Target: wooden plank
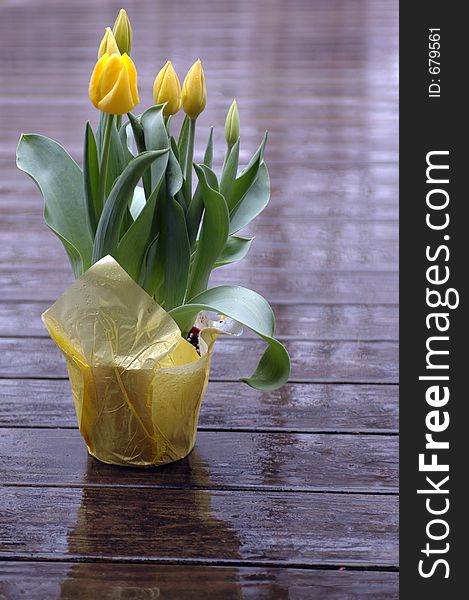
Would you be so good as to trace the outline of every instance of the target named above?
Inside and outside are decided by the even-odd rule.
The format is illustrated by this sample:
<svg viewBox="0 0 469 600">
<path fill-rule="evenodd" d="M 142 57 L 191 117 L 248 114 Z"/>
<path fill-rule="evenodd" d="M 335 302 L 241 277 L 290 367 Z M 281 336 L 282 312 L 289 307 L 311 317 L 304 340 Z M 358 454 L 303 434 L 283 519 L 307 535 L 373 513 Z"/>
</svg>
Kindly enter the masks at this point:
<svg viewBox="0 0 469 600">
<path fill-rule="evenodd" d="M 123 468 L 117 469 L 87 456 L 86 447 L 78 430 L 16 429 L 1 430 L 0 457 L 0 479 L 3 485 L 58 485 L 63 486 L 118 485 L 202 489 L 240 489 L 383 493 L 396 493 L 398 489 L 398 439 L 394 436 L 369 436 L 296 434 L 288 433 L 199 432 L 195 449 L 188 458 L 167 466 L 149 470 Z"/>
<path fill-rule="evenodd" d="M 267 267 L 259 271 L 247 270 L 239 271 L 236 277 L 226 268 L 217 269 L 212 278 L 211 285 L 234 284 L 252 288 L 263 295 L 272 303 L 325 303 L 348 304 L 358 303 L 365 304 L 398 304 L 398 272 L 334 271 L 318 271 L 307 269 L 294 271 Z M 73 279 L 64 255 L 63 269 L 59 270 L 54 268 L 18 269 L 11 265 L 6 265 L 0 269 L 0 286 L 3 301 L 53 301 L 61 295 Z"/>
<path fill-rule="evenodd" d="M 286 344 L 290 354 L 292 366 L 291 382 L 335 382 L 396 383 L 398 379 L 398 345 L 394 342 L 343 342 L 337 341 L 327 342 L 289 341 Z M 66 378 L 65 362 L 53 341 L 48 338 L 0 338 L 0 377 L 9 378 Z M 265 347 L 265 343 L 252 339 L 223 339 L 218 342 L 213 354 L 211 372 L 211 380 L 237 380 L 252 373 Z"/>
<path fill-rule="evenodd" d="M 301 223 L 289 222 L 289 226 L 279 224 L 274 226 L 270 223 L 265 226 L 260 223 L 243 231 L 244 236 L 255 237 L 248 255 L 242 262 L 231 265 L 225 269 L 236 279 L 238 273 L 251 270 L 260 271 L 265 268 L 275 268 L 288 271 L 301 269 L 306 270 L 300 257 L 308 256 L 309 265 L 314 266 L 314 270 L 329 269 L 333 270 L 394 271 L 398 269 L 397 223 L 391 222 L 362 224 L 358 223 L 348 224 L 333 222 L 314 221 Z M 0 231 L 0 263 L 5 265 L 14 264 L 18 268 L 43 268 L 45 264 L 53 268 L 64 268 L 64 252 L 61 244 L 44 227 L 39 231 L 22 232 L 19 236 L 7 226 L 7 231 Z"/>
<path fill-rule="evenodd" d="M 250 567 L 210 567 L 171 565 L 160 565 L 97 563 L 68 564 L 60 563 L 22 563 L 8 562 L 0 566 L 0 591 L 9 600 L 19 600 L 29 596 L 39 600 L 49 600 L 54 597 L 69 598 L 99 598 L 103 600 L 119 597 L 127 593 L 136 598 L 162 597 L 168 600 L 205 600 L 208 595 L 226 600 L 237 600 L 241 598 L 282 598 L 287 596 L 315 600 L 326 597 L 331 600 L 342 600 L 348 598 L 398 600 L 398 574 L 390 572 L 368 572 L 286 569 L 273 568 L 261 569 Z"/>
<path fill-rule="evenodd" d="M 0 557 L 11 558 L 61 559 L 81 559 L 191 562 L 245 565 L 251 562 L 268 566 L 328 565 L 393 567 L 397 565 L 398 504 L 395 496 L 253 492 L 210 491 L 165 489 L 91 488 L 86 489 L 3 487 L 0 501 L 0 511 L 4 516 L 0 525 Z"/>
<path fill-rule="evenodd" d="M 261 392 L 239 382 L 233 383 L 211 381 L 202 403 L 199 424 L 201 430 L 227 429 L 291 431 L 303 432 L 396 433 L 398 429 L 398 387 L 391 385 L 380 385 L 288 384 L 281 389 L 273 392 Z M 6 380 L 0 380 L 0 426 L 53 427 L 76 428 L 76 417 L 68 380 Z"/>
<path fill-rule="evenodd" d="M 289 235 L 296 242 L 297 226 L 301 229 L 311 238 L 311 227 L 328 236 L 329 228 L 340 233 L 346 229 L 353 230 L 360 227 L 369 231 L 374 237 L 378 232 L 383 239 L 397 244 L 397 239 L 392 237 L 392 229 L 397 233 L 398 223 L 397 213 L 393 218 L 389 213 L 382 217 L 373 214 L 366 216 L 345 216 L 339 213 L 302 214 L 298 211 L 293 212 L 288 219 L 278 213 L 278 209 L 284 209 L 288 207 L 288 202 L 282 202 L 278 199 L 267 206 L 262 213 L 243 230 L 248 235 L 258 235 L 257 242 L 262 245 L 264 236 L 268 236 L 275 241 L 287 240 Z M 9 232 L 20 231 L 27 229 L 28 233 L 45 235 L 49 240 L 55 239 L 44 222 L 42 197 L 37 189 L 23 190 L 22 186 L 11 187 L 3 184 L 3 196 L 0 200 L 0 207 L 4 212 L 0 226 L 0 234 L 4 235 Z M 392 206 L 390 199 L 383 197 L 382 208 L 386 203 L 388 212 Z M 15 198 L 22 197 L 21 206 L 14 202 Z M 314 197 L 315 193 L 311 195 L 313 203 L 319 204 Z M 371 231 L 383 227 L 383 231 Z M 277 233 L 274 228 L 279 228 Z M 330 210 L 335 207 L 329 206 Z"/>
<path fill-rule="evenodd" d="M 295 191 L 295 202 L 291 201 L 287 183 L 272 173 L 272 185 L 271 202 L 258 219 L 278 223 L 287 219 L 293 222 L 316 219 L 346 219 L 350 222 L 397 220 L 398 208 L 396 201 L 397 188 L 395 183 L 385 181 L 375 184 L 371 180 L 367 187 L 357 184 L 357 188 L 352 188 L 342 191 L 328 189 L 328 184 L 322 184 L 320 179 L 313 184 Z M 14 227 L 23 220 L 31 223 L 34 228 L 45 227 L 42 216 L 43 206 L 42 198 L 37 189 L 32 186 L 29 181 L 10 165 L 11 169 L 0 183 L 0 208 L 3 222 Z M 286 197 L 288 201 L 281 201 Z M 327 196 L 327 203 L 323 200 Z M 53 234 L 49 233 L 51 240 Z"/>
<path fill-rule="evenodd" d="M 272 161 L 276 168 L 272 169 L 272 195 L 273 201 L 266 210 L 274 213 L 273 205 L 282 210 L 284 215 L 331 216 L 330 208 L 334 207 L 341 199 L 344 204 L 350 198 L 359 209 L 367 208 L 376 210 L 380 199 L 384 197 L 393 205 L 395 219 L 398 209 L 398 203 L 392 192 L 397 189 L 398 165 L 391 162 L 375 163 L 356 161 L 333 161 L 312 165 L 310 161 L 296 161 L 294 166 L 282 162 L 288 158 L 284 153 L 280 162 Z M 14 152 L 0 157 L 0 166 L 4 174 L 2 189 L 6 192 L 22 194 L 26 206 L 41 206 L 40 194 L 32 182 L 15 167 Z M 56 130 L 57 141 L 67 146 L 63 131 Z M 354 213 L 354 207 L 343 206 L 342 216 Z M 80 147 L 76 145 L 76 152 L 72 154 L 80 161 Z M 360 213 L 369 220 L 374 216 L 373 212 L 367 215 Z M 256 147 L 254 143 L 248 151 L 255 151 Z M 11 203 L 7 197 L 1 202 Z M 48 131 L 50 136 L 54 135 L 54 131 Z M 246 151 L 246 159 L 250 152 Z"/>
<path fill-rule="evenodd" d="M 276 335 L 283 339 L 302 338 L 313 340 L 379 340 L 396 341 L 398 337 L 398 307 L 390 305 L 352 305 L 276 304 L 272 305 L 276 318 Z M 39 316 L 51 305 L 47 302 L 0 302 L 0 336 L 15 336 L 28 337 L 32 336 L 47 337 L 47 332 Z M 253 337 L 249 329 L 243 335 Z"/>
<path fill-rule="evenodd" d="M 6 562 L 0 565 L 0 594 L 9 600 L 23 600 L 30 597 L 36 600 L 67 599 L 90 599 L 109 600 L 119 598 L 149 599 L 158 597 L 167 600 L 205 600 L 209 597 L 226 600 L 282 598 L 343 600 L 355 598 L 362 600 L 398 600 L 398 574 L 391 572 L 369 572 L 293 569 L 281 568 L 230 567 L 101 563 Z"/>
<path fill-rule="evenodd" d="M 267 151 L 268 169 L 273 171 L 277 165 L 295 170 L 300 165 L 302 172 L 306 167 L 306 163 L 302 166 L 301 161 L 306 159 L 316 166 L 348 165 L 358 168 L 371 164 L 379 165 L 398 162 L 398 144 L 394 122 L 389 128 L 384 128 L 379 136 L 372 130 L 364 131 L 352 121 L 343 125 L 351 131 L 347 138 L 340 134 L 336 139 L 331 139 L 331 130 L 336 124 L 334 119 L 326 120 L 321 129 L 312 121 L 305 119 L 304 128 L 314 127 L 318 132 L 315 144 L 310 142 L 311 138 L 297 135 L 298 150 L 293 149 L 289 155 L 285 155 L 283 149 L 276 147 Z M 0 160 L 9 161 L 11 154 L 11 146 L 18 142 L 20 133 L 39 129 L 34 123 L 27 127 L 32 113 L 26 113 L 28 107 L 24 107 L 25 116 L 11 124 L 10 137 L 0 147 Z M 80 136 L 75 133 L 73 137 L 60 131 L 55 132 L 48 128 L 49 137 L 66 139 L 60 141 L 73 157 L 79 157 L 81 149 Z M 356 137 L 361 134 L 367 134 L 374 137 L 373 145 L 374 149 L 373 160 L 364 160 L 357 152 Z M 246 137 L 251 153 L 243 152 L 240 161 L 241 168 L 246 165 L 262 138 L 262 133 L 256 129 L 254 135 Z M 41 112 L 49 121 L 57 111 L 70 109 L 66 100 L 63 105 L 53 108 L 47 104 L 36 106 L 36 110 Z M 223 158 L 224 144 L 219 142 L 215 147 L 216 156 L 215 169 L 220 175 Z M 207 138 L 209 130 L 205 123 L 201 130 L 196 158 L 203 154 L 203 138 Z M 280 138 L 285 132 L 283 121 L 276 131 L 271 132 L 272 138 Z M 90 118 L 89 110 L 77 111 L 83 122 Z M 333 156 L 329 152 L 330 143 L 339 142 Z M 215 116 L 217 124 L 223 122 L 225 115 Z M 231 103 L 225 100 L 225 111 Z M 6 105 L 3 110 L 7 111 L 11 108 Z M 386 138 L 392 134 L 391 142 Z M 21 107 L 15 111 L 21 112 Z M 298 148 L 305 149 L 303 153 Z"/>
</svg>

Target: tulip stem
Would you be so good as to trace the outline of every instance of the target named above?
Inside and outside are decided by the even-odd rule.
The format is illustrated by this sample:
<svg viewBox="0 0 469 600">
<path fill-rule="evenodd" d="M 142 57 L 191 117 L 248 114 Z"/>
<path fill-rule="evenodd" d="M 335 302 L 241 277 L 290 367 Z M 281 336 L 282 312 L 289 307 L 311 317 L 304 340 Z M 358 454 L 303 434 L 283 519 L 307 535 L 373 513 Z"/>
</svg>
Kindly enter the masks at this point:
<svg viewBox="0 0 469 600">
<path fill-rule="evenodd" d="M 187 152 L 186 168 L 185 179 L 185 196 L 187 207 L 190 203 L 192 198 L 192 177 L 193 161 L 194 151 L 195 135 L 196 119 L 191 118 L 189 122 L 189 136 Z"/>
<path fill-rule="evenodd" d="M 227 147 L 224 159 L 223 166 L 223 170 L 228 160 L 230 154 L 233 147 L 233 145 L 227 144 Z"/>
<path fill-rule="evenodd" d="M 98 206 L 100 211 L 102 211 L 104 204 L 109 160 L 111 136 L 113 124 L 114 115 L 110 114 L 107 114 L 105 120 L 105 126 L 101 151 L 99 179 L 98 196 Z"/>
</svg>

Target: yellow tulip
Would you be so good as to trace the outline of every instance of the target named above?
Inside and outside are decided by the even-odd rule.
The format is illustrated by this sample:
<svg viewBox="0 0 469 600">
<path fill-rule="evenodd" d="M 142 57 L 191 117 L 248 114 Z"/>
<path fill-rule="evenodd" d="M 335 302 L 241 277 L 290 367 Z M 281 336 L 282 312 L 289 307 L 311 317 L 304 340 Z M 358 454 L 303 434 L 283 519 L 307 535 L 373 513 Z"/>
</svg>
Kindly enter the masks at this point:
<svg viewBox="0 0 469 600">
<path fill-rule="evenodd" d="M 153 89 L 153 95 L 155 104 L 167 103 L 163 111 L 165 117 L 176 114 L 179 110 L 181 105 L 181 88 L 179 80 L 170 60 L 168 60 L 162 69 L 160 70 L 155 79 Z"/>
<path fill-rule="evenodd" d="M 120 54 L 120 52 L 113 33 L 109 27 L 106 27 L 105 32 L 100 44 L 98 52 L 98 60 L 106 53 L 110 55 L 115 53 Z"/>
<path fill-rule="evenodd" d="M 196 119 L 198 116 L 205 108 L 207 95 L 206 90 L 205 78 L 200 58 L 191 67 L 185 78 L 182 91 L 182 107 L 186 114 L 192 119 Z"/>
<path fill-rule="evenodd" d="M 239 115 L 237 107 L 236 100 L 233 101 L 227 114 L 225 125 L 225 138 L 228 146 L 233 146 L 239 138 L 240 130 L 240 124 Z"/>
<path fill-rule="evenodd" d="M 132 30 L 131 26 L 130 21 L 126 12 L 124 9 L 120 9 L 120 10 L 113 27 L 113 33 L 118 47 L 121 53 L 126 53 L 130 55 L 132 47 Z"/>
<path fill-rule="evenodd" d="M 89 96 L 94 106 L 103 112 L 110 114 L 123 114 L 128 112 L 134 108 L 139 102 L 139 98 L 137 86 L 137 74 L 134 63 L 127 54 L 111 54 L 105 53 L 97 62 L 90 79 L 89 88 Z"/>
</svg>

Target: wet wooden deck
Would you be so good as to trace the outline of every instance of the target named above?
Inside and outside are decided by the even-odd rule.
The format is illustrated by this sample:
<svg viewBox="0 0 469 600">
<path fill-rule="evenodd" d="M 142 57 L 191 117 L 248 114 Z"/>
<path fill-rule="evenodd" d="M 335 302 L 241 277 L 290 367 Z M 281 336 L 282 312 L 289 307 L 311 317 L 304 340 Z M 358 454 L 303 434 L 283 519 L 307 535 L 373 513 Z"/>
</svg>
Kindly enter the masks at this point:
<svg viewBox="0 0 469 600">
<path fill-rule="evenodd" d="M 103 25 L 111 24 L 118 6 L 114 1 L 5 0 L 0 7 L 0 104 L 0 378 L 0 598 L 70 599 L 75 598 L 200 598 L 397 599 L 397 520 L 398 402 L 397 323 L 397 0 L 277 0 L 124 2 L 133 21 L 142 105 L 150 104 L 153 75 L 169 56 L 181 76 L 198 55 L 204 60 L 210 100 L 199 129 L 217 124 L 218 158 L 223 152 L 223 119 L 233 96 L 238 99 L 243 131 L 242 160 L 246 159 L 267 128 L 271 135 L 266 157 L 272 175 L 272 202 L 250 231 L 257 236 L 249 259 L 235 267 L 220 270 L 214 281 L 245 284 L 269 298 L 278 316 L 278 333 L 291 351 L 292 381 L 277 393 L 258 393 L 235 380 L 250 371 L 261 345 L 251 337 L 219 343 L 204 404 L 196 449 L 185 461 L 153 471 L 111 468 L 88 457 L 76 427 L 63 358 L 43 329 L 39 316 L 72 280 L 63 249 L 42 223 L 42 200 L 31 182 L 14 168 L 14 149 L 20 132 L 36 131 L 58 139 L 80 160 L 83 122 L 96 116 L 86 97 L 87 82 Z"/>
</svg>

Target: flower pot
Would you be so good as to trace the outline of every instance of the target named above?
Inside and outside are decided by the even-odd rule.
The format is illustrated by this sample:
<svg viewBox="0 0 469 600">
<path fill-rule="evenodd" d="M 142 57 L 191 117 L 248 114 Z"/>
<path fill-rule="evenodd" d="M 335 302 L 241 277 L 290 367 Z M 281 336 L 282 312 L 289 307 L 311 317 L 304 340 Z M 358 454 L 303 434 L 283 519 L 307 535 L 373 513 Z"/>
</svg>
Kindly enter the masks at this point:
<svg viewBox="0 0 469 600">
<path fill-rule="evenodd" d="M 219 333 L 239 333 L 239 325 L 232 320 L 220 321 L 218 325 L 205 319 L 199 337 L 200 355 L 193 345 L 181 337 L 181 332 L 172 317 L 131 279 L 113 258 L 108 256 L 94 265 L 69 287 L 66 292 L 41 316 L 51 336 L 65 355 L 79 428 L 91 455 L 106 463 L 143 467 L 166 464 L 184 458 L 194 448 L 200 405 L 208 382 L 211 350 Z"/>
</svg>

